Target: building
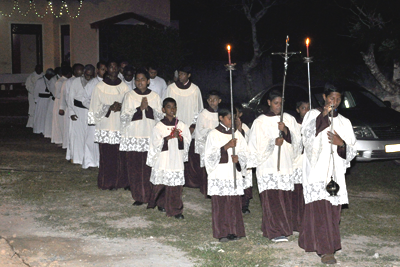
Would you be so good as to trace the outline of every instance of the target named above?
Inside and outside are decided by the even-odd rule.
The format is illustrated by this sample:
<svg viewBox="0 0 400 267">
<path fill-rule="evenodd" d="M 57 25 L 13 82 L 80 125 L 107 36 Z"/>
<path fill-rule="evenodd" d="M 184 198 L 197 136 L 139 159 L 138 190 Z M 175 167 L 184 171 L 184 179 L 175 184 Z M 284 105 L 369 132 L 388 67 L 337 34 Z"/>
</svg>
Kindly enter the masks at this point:
<svg viewBox="0 0 400 267">
<path fill-rule="evenodd" d="M 1 0 L 0 5 L 0 82 L 4 91 L 4 86 L 9 81 L 13 83 L 17 80 L 24 80 L 27 74 L 32 73 L 36 64 L 42 64 L 44 69 L 60 66 L 61 62 L 68 61 L 72 63 L 79 62 L 83 64 L 96 64 L 99 60 L 102 45 L 99 38 L 102 27 L 112 24 L 145 24 L 155 27 L 170 27 L 170 0 L 65 0 L 61 1 L 39 0 Z"/>
</svg>

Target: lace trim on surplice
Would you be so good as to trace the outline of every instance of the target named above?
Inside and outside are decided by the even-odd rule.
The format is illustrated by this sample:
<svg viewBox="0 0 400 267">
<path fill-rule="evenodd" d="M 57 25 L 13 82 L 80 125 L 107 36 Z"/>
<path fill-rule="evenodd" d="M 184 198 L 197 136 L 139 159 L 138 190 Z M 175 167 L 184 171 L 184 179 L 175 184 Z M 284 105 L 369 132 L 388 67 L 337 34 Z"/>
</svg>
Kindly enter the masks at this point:
<svg viewBox="0 0 400 267">
<path fill-rule="evenodd" d="M 88 124 L 91 125 L 97 124 L 97 123 L 101 121 L 101 120 L 107 113 L 110 107 L 110 105 L 103 105 L 101 109 L 97 112 L 88 112 Z"/>
<path fill-rule="evenodd" d="M 129 137 L 127 138 L 123 137 L 121 138 L 120 147 L 120 151 L 128 151 L 145 152 L 149 151 L 149 138 L 143 138 Z"/>
<path fill-rule="evenodd" d="M 98 143 L 115 144 L 119 144 L 120 142 L 121 136 L 119 131 L 100 130 L 95 129 L 95 136 L 94 141 Z"/>
<path fill-rule="evenodd" d="M 180 186 L 184 185 L 185 181 L 184 174 L 184 170 L 179 171 L 159 170 L 153 168 L 151 174 L 150 178 L 150 182 L 155 185 L 161 185 L 159 184 L 170 186 Z"/>
<path fill-rule="evenodd" d="M 265 190 L 271 190 L 273 189 L 278 190 L 293 191 L 294 189 L 293 177 L 292 174 L 281 175 L 275 174 L 267 174 L 257 178 L 259 190 L 260 193 L 264 191 Z"/>
<path fill-rule="evenodd" d="M 305 203 L 306 204 L 320 200 L 326 200 L 330 202 L 331 204 L 336 206 L 339 205 L 348 204 L 348 195 L 346 190 L 339 189 L 338 196 L 330 196 L 328 192 L 326 190 L 326 182 L 322 181 L 323 182 L 318 182 L 306 185 L 303 185 L 303 191 Z"/>
</svg>

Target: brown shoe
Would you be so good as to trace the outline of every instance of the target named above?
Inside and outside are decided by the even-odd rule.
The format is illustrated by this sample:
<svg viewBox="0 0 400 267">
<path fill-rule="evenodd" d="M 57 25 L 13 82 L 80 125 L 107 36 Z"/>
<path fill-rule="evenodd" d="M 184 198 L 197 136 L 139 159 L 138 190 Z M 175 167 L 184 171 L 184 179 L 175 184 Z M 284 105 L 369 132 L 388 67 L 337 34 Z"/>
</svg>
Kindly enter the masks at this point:
<svg viewBox="0 0 400 267">
<path fill-rule="evenodd" d="M 321 256 L 321 262 L 325 264 L 336 264 L 337 262 L 333 254 L 325 254 Z"/>
</svg>

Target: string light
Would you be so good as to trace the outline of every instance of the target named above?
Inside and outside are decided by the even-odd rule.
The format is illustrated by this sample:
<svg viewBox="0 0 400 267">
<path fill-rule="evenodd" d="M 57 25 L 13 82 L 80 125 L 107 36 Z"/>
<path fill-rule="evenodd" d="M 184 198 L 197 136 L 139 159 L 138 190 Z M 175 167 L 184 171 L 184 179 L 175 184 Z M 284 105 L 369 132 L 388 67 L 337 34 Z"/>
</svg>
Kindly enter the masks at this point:
<svg viewBox="0 0 400 267">
<path fill-rule="evenodd" d="M 10 13 L 4 13 L 4 12 L 0 10 L 0 15 L 4 16 L 5 17 L 10 17 L 15 13 L 18 11 L 18 14 L 25 17 L 31 12 L 33 12 L 36 16 L 40 18 L 44 18 L 47 14 L 51 12 L 55 18 L 61 18 L 63 15 L 65 9 L 65 13 L 71 18 L 74 19 L 78 17 L 79 17 L 83 4 L 83 0 L 77 0 L 79 1 L 79 5 L 77 9 L 77 14 L 75 15 L 71 15 L 66 0 L 61 0 L 61 6 L 59 11 L 55 11 L 54 9 L 52 0 L 48 0 L 44 13 L 42 14 L 39 13 L 36 6 L 35 0 L 29 0 L 29 7 L 27 11 L 23 12 L 20 8 L 18 0 L 14 0 L 12 9 Z"/>
</svg>

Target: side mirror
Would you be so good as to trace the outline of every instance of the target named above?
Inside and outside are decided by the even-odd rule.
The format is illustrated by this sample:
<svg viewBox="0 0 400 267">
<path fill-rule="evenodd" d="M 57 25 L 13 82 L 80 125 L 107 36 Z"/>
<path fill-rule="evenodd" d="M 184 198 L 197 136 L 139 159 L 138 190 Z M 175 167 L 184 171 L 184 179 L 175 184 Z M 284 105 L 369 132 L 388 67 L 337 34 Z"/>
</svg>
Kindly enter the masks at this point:
<svg viewBox="0 0 400 267">
<path fill-rule="evenodd" d="M 384 101 L 383 103 L 387 106 L 385 107 L 391 108 L 391 102 L 389 101 Z"/>
</svg>

